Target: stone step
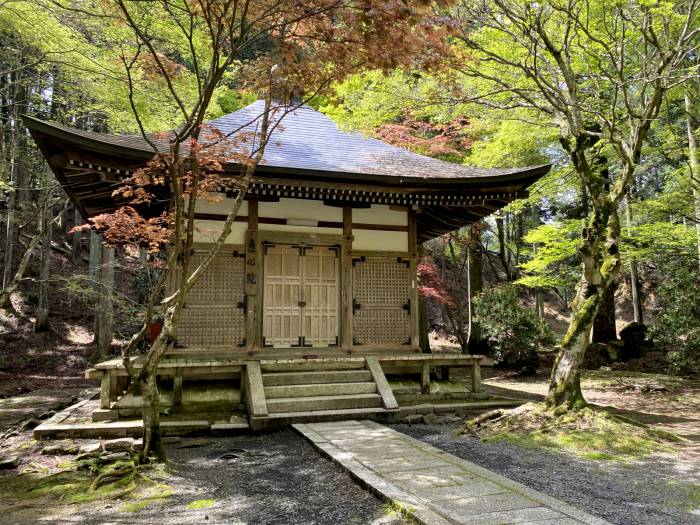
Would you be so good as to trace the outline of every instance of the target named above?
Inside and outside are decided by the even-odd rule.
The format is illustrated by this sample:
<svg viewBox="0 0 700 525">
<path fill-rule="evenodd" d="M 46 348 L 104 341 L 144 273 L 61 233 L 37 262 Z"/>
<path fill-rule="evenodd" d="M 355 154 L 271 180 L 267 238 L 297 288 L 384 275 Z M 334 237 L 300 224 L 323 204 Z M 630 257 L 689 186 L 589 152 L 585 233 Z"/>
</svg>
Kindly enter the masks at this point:
<svg viewBox="0 0 700 525">
<path fill-rule="evenodd" d="M 255 431 L 268 430 L 280 428 L 296 423 L 305 423 L 318 422 L 339 421 L 355 419 L 374 419 L 392 415 L 394 411 L 389 411 L 383 408 L 357 408 L 300 412 L 283 412 L 271 414 L 261 417 L 250 417 L 250 421 L 251 429 Z"/>
<path fill-rule="evenodd" d="M 368 394 L 377 392 L 377 388 L 375 382 L 342 382 L 340 383 L 312 384 L 298 384 L 292 385 L 270 386 L 264 388 L 266 399 L 291 398 L 322 396 L 349 395 L 356 394 Z"/>
<path fill-rule="evenodd" d="M 312 368 L 319 371 L 352 370 L 364 369 L 366 365 L 363 358 L 356 358 L 351 360 L 337 359 L 311 359 L 307 360 L 291 359 L 286 361 L 282 360 L 271 361 L 261 360 L 260 364 L 262 372 L 286 372 L 307 371 Z"/>
<path fill-rule="evenodd" d="M 281 372 L 273 373 L 262 373 L 263 383 L 265 387 L 271 386 L 292 385 L 302 384 L 305 385 L 314 384 L 337 383 L 367 382 L 372 380 L 372 374 L 367 370 L 330 370 L 326 371 Z"/>
<path fill-rule="evenodd" d="M 322 396 L 270 399 L 267 402 L 268 413 L 272 414 L 286 412 L 304 412 L 346 409 L 373 408 L 382 406 L 382 397 L 378 394 L 373 393 L 363 394 Z"/>
</svg>

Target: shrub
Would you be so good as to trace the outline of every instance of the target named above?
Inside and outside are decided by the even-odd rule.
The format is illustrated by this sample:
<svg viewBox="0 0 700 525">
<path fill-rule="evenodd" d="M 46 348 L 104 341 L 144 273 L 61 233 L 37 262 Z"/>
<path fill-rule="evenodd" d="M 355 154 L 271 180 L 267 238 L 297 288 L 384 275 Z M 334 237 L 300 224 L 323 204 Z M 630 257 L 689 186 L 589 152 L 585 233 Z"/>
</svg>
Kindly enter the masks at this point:
<svg viewBox="0 0 700 525">
<path fill-rule="evenodd" d="M 483 290 L 474 299 L 475 320 L 480 324 L 482 335 L 488 342 L 497 366 L 519 369 L 533 374 L 539 362 L 538 350 L 554 343 L 554 335 L 544 321 L 533 311 L 522 306 L 519 301 L 519 289 L 516 285 L 505 284 Z"/>
<path fill-rule="evenodd" d="M 669 372 L 678 375 L 692 374 L 700 369 L 700 314 L 700 277 L 695 269 L 691 270 L 687 267 L 669 265 L 666 269 L 666 274 L 659 284 L 657 291 L 657 302 L 658 316 L 651 329 L 652 337 L 671 349 L 668 355 Z"/>
</svg>

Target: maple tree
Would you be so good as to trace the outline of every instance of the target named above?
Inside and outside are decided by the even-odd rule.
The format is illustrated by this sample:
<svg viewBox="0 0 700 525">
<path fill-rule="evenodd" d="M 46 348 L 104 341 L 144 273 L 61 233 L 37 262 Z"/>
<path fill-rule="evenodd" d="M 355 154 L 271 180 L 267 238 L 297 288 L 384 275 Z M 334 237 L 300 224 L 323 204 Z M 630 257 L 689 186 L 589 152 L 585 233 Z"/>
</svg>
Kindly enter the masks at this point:
<svg viewBox="0 0 700 525">
<path fill-rule="evenodd" d="M 109 245 L 139 244 L 153 251 L 168 250 L 164 273 L 148 297 L 144 324 L 122 351 L 122 360 L 132 382 L 140 391 L 143 401 L 144 445 L 140 460 L 145 461 L 151 454 L 164 458 L 160 437 L 159 402 L 156 369 L 176 337 L 179 317 L 187 294 L 213 261 L 229 234 L 273 130 L 283 126 L 283 116 L 349 72 L 361 67 L 394 68 L 422 53 L 426 39 L 438 43 L 441 28 L 423 16 L 429 7 L 421 3 L 321 0 L 303 3 L 283 1 L 262 2 L 215 0 L 185 0 L 142 3 L 119 0 L 112 6 L 101 6 L 99 13 L 87 7 L 80 8 L 92 15 L 112 17 L 122 29 L 120 59 L 129 91 L 129 101 L 141 134 L 153 150 L 154 158 L 124 181 L 114 195 L 129 202 L 114 212 L 92 218 L 90 227 L 100 232 Z M 241 89 L 261 93 L 265 106 L 249 125 L 225 134 L 205 123 L 212 97 L 222 82 L 233 80 Z M 196 205 L 200 199 L 218 200 L 223 191 L 236 196 L 217 237 L 202 262 L 194 267 L 191 256 L 194 236 Z M 166 93 L 180 125 L 170 132 L 149 134 L 138 109 L 137 92 L 155 86 Z M 137 370 L 132 364 L 132 352 L 144 338 L 156 310 L 162 314 L 162 329 Z M 167 212 L 151 217 L 146 211 L 165 194 L 169 203 Z M 187 70 L 197 86 L 193 95 L 190 85 L 178 85 Z M 238 174 L 225 173 L 224 166 L 238 166 Z M 167 280 L 169 284 L 167 297 L 160 299 Z"/>
</svg>

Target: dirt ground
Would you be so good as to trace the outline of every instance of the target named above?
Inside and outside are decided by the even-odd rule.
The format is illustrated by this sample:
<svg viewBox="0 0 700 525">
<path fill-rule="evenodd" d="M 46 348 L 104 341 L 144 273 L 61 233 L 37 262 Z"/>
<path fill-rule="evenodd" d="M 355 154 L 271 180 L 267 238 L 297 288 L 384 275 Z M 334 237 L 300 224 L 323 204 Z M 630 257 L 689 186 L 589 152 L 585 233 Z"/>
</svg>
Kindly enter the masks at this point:
<svg viewBox="0 0 700 525">
<path fill-rule="evenodd" d="M 257 524 L 310 524 L 327 525 L 346 524 L 401 525 L 408 524 L 394 510 L 354 483 L 348 474 L 331 462 L 319 456 L 305 440 L 290 429 L 262 435 L 219 438 L 206 438 L 204 446 L 180 448 L 182 444 L 167 445 L 169 461 L 165 471 L 158 476 L 150 475 L 157 484 L 141 488 L 125 498 L 100 500 L 87 504 L 65 504 L 55 498 L 24 499 L 5 495 L 1 503 L 5 513 L 0 522 L 20 525 L 37 523 L 66 524 Z"/>
</svg>

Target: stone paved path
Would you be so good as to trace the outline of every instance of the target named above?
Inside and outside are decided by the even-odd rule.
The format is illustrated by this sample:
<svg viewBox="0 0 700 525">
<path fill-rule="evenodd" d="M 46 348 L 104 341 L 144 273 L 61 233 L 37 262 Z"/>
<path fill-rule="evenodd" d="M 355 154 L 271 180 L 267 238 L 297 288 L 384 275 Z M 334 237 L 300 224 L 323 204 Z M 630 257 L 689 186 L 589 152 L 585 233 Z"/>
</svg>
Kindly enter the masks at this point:
<svg viewBox="0 0 700 525">
<path fill-rule="evenodd" d="M 311 441 L 317 449 L 348 470 L 354 478 L 367 488 L 411 514 L 420 523 L 434 525 L 460 524 L 465 525 L 502 525 L 509 524 L 532 525 L 610 525 L 606 521 L 576 509 L 561 501 L 506 478 L 481 467 L 372 421 L 340 421 L 342 422 L 298 424 L 293 427 Z"/>
</svg>

